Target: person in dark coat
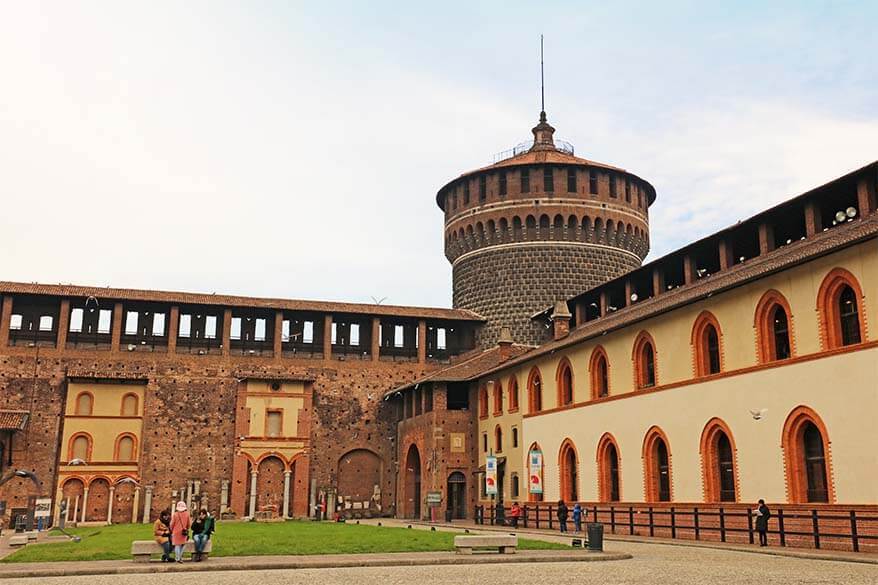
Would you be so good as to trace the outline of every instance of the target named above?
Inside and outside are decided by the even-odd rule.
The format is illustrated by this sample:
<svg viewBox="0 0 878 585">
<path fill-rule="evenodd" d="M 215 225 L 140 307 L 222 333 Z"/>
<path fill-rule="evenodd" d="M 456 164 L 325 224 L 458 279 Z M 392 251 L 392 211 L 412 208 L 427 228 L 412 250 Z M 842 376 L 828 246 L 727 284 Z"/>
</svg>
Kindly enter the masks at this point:
<svg viewBox="0 0 878 585">
<path fill-rule="evenodd" d="M 557 510 L 557 517 L 559 522 L 560 528 L 560 532 L 565 533 L 567 532 L 568 507 L 563 500 L 559 500 Z"/>
<path fill-rule="evenodd" d="M 767 546 L 767 541 L 768 521 L 771 516 L 771 512 L 762 498 L 758 502 L 758 506 L 756 510 L 756 529 L 759 535 L 759 541 L 761 547 Z"/>
</svg>

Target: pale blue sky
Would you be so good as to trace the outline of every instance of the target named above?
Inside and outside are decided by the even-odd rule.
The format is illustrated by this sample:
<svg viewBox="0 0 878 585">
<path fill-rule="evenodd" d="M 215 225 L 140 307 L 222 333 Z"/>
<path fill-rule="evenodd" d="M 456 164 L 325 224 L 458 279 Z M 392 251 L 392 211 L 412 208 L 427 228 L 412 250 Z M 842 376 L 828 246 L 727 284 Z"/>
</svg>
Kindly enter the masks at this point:
<svg viewBox="0 0 878 585">
<path fill-rule="evenodd" d="M 493 154 L 529 138 L 539 110 L 539 33 L 546 34 L 547 111 L 558 136 L 575 144 L 577 155 L 626 168 L 653 183 L 659 196 L 651 210 L 652 258 L 878 158 L 878 76 L 876 71 L 878 3 L 649 2 L 434 3 L 152 2 L 0 2 L 0 191 L 5 206 L 0 221 L 4 252 L 0 279 L 171 289 L 369 302 L 372 294 L 394 304 L 450 305 L 450 268 L 442 253 L 442 216 L 434 201 L 436 190 L 456 174 L 489 163 Z"/>
</svg>

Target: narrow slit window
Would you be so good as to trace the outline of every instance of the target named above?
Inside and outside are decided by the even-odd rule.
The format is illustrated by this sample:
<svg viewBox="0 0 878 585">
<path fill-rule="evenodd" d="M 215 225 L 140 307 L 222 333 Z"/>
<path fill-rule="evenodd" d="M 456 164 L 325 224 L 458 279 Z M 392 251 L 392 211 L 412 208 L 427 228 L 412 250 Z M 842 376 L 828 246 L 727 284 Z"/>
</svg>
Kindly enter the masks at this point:
<svg viewBox="0 0 878 585">
<path fill-rule="evenodd" d="M 404 327 L 401 325 L 396 325 L 394 328 L 394 347 L 400 348 L 404 346 Z"/>
<path fill-rule="evenodd" d="M 331 331 L 331 341 L 332 345 L 337 344 L 337 323 L 333 322 L 332 324 Z"/>
<path fill-rule="evenodd" d="M 288 343 L 290 340 L 290 320 L 282 320 L 282 328 L 281 337 L 283 343 Z"/>
<path fill-rule="evenodd" d="M 481 175 L 479 178 L 479 198 L 480 202 L 485 202 L 487 195 L 487 179 L 485 175 Z"/>
<path fill-rule="evenodd" d="M 498 176 L 499 184 L 499 195 L 504 197 L 507 193 L 507 176 L 505 171 L 501 171 Z"/>
<path fill-rule="evenodd" d="M 554 192 L 553 170 L 552 167 L 546 167 L 543 169 L 544 187 L 544 192 Z"/>
<path fill-rule="evenodd" d="M 437 349 L 443 350 L 446 349 L 446 332 L 445 328 L 438 328 L 436 336 L 436 343 Z"/>
<path fill-rule="evenodd" d="M 611 198 L 617 198 L 617 189 L 616 178 L 611 175 L 609 178 L 609 188 Z"/>
<path fill-rule="evenodd" d="M 589 170 L 589 193 L 593 195 L 598 195 L 598 181 L 597 172 L 594 170 Z"/>
<path fill-rule="evenodd" d="M 351 324 L 350 329 L 349 338 L 349 346 L 360 346 L 360 328 L 359 324 Z"/>
<path fill-rule="evenodd" d="M 530 175 L 529 168 L 522 168 L 520 176 L 520 189 L 521 193 L 530 193 Z"/>
<path fill-rule="evenodd" d="M 108 309 L 101 309 L 99 314 L 98 323 L 98 333 L 103 334 L 107 334 L 111 333 L 112 311 Z"/>
<path fill-rule="evenodd" d="M 576 193 L 577 189 L 577 173 L 575 168 L 571 167 L 567 169 L 567 191 L 570 193 Z"/>
</svg>

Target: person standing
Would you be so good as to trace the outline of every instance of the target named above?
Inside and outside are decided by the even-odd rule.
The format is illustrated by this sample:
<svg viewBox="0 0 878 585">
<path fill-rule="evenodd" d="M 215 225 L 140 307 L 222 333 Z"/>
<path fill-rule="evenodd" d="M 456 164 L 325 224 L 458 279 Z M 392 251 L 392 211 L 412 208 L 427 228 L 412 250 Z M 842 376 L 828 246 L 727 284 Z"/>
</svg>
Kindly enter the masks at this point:
<svg viewBox="0 0 878 585">
<path fill-rule="evenodd" d="M 582 523 L 582 508 L 580 504 L 576 503 L 573 508 L 572 514 L 574 525 L 574 532 L 578 535 L 581 531 Z"/>
<path fill-rule="evenodd" d="M 522 510 L 518 502 L 514 502 L 511 507 L 510 512 L 510 516 L 512 527 L 517 529 L 520 516 L 521 516 Z"/>
<path fill-rule="evenodd" d="M 156 542 L 162 547 L 163 553 L 161 559 L 162 562 L 171 562 L 171 543 L 170 538 L 171 534 L 170 527 L 170 512 L 164 509 L 154 524 L 154 537 Z"/>
<path fill-rule="evenodd" d="M 559 500 L 557 510 L 557 516 L 559 523 L 560 528 L 560 532 L 567 533 L 567 521 L 569 513 L 568 508 L 563 499 Z"/>
<path fill-rule="evenodd" d="M 171 537 L 171 541 L 174 547 L 175 559 L 177 563 L 182 563 L 183 554 L 183 550 L 188 538 L 188 531 L 191 525 L 191 521 L 187 506 L 184 501 L 179 501 L 176 505 L 175 511 L 172 517 L 170 525 Z"/>
<path fill-rule="evenodd" d="M 756 529 L 759 535 L 760 548 L 761 547 L 767 546 L 768 521 L 771 516 L 770 510 L 765 503 L 764 499 L 759 499 L 756 511 Z"/>
<path fill-rule="evenodd" d="M 196 562 L 203 560 L 204 549 L 211 536 L 215 529 L 215 520 L 203 507 L 199 512 L 196 519 L 192 525 L 193 540 L 195 545 L 195 551 L 192 559 Z"/>
</svg>

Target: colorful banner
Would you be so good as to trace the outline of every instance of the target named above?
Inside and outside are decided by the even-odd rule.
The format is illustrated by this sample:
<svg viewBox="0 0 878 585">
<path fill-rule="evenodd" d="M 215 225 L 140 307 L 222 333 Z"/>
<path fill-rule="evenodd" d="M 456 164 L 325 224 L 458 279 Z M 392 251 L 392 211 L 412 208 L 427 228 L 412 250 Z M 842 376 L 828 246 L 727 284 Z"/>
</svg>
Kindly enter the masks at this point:
<svg viewBox="0 0 878 585">
<path fill-rule="evenodd" d="M 497 495 L 497 458 L 494 456 L 486 456 L 485 475 L 485 494 L 489 496 L 493 495 Z"/>
<path fill-rule="evenodd" d="M 543 459 L 542 452 L 537 449 L 533 449 L 528 453 L 529 465 L 529 493 L 534 494 L 543 494 L 543 480 L 542 476 L 543 470 Z"/>
</svg>

